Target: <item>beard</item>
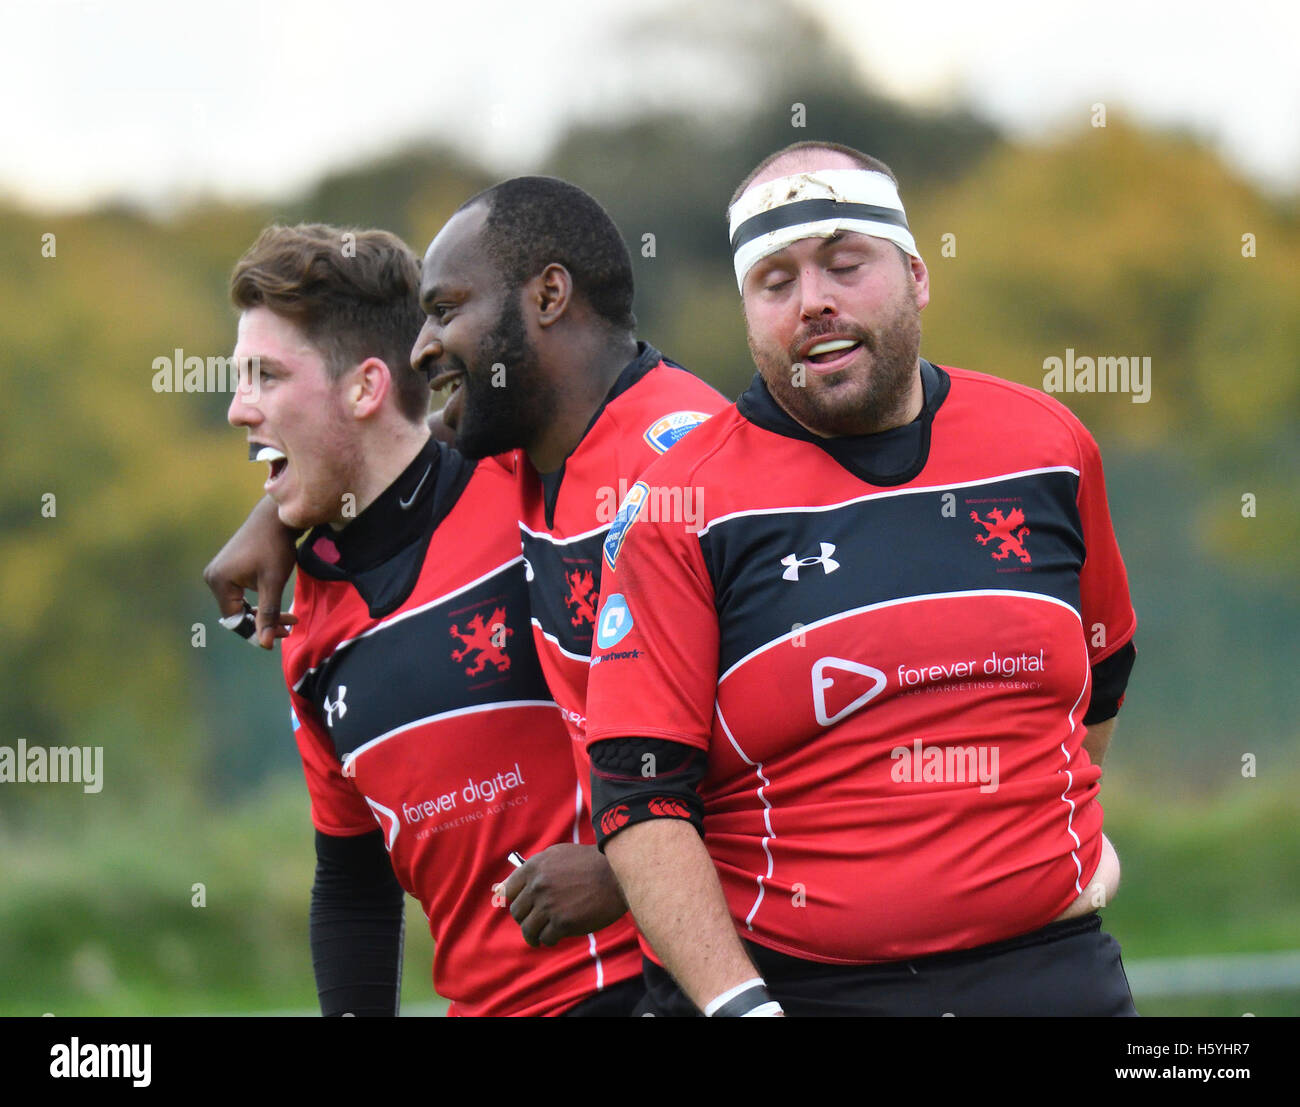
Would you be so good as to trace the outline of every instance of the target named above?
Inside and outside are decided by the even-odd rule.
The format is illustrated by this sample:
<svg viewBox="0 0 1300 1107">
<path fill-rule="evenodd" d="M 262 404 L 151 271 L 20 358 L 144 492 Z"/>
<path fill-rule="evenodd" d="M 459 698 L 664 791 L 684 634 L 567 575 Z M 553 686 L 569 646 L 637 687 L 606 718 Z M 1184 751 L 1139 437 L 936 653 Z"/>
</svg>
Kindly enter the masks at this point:
<svg viewBox="0 0 1300 1107">
<path fill-rule="evenodd" d="M 749 346 L 759 372 L 773 398 L 790 416 L 811 432 L 828 437 L 873 434 L 906 423 L 908 406 L 917 372 L 921 332 L 915 289 L 909 288 L 889 318 L 883 321 L 874 333 L 864 328 L 827 321 L 812 324 L 798 335 L 788 350 L 758 344 L 749 330 Z M 799 349 L 818 336 L 831 333 L 850 336 L 871 356 L 868 367 L 854 366 L 820 377 L 805 365 L 803 385 L 795 385 L 793 366 L 799 363 Z"/>
<path fill-rule="evenodd" d="M 484 336 L 475 355 L 473 367 L 452 362 L 453 366 L 464 370 L 462 406 L 456 431 L 456 448 L 468 459 L 480 459 L 518 448 L 528 448 L 553 418 L 558 400 L 541 373 L 538 356 L 528 340 L 519 303 L 519 289 L 507 293 L 500 316 L 491 332 Z"/>
</svg>

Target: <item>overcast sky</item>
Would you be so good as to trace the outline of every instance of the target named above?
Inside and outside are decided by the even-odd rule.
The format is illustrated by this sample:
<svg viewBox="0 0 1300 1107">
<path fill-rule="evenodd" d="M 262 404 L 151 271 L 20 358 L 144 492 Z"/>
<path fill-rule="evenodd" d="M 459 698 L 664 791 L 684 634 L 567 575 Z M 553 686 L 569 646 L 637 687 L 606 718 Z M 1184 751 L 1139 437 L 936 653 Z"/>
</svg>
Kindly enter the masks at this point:
<svg viewBox="0 0 1300 1107">
<path fill-rule="evenodd" d="M 735 104 L 745 95 L 744 75 L 708 65 L 689 49 L 648 43 L 642 55 L 627 30 L 640 17 L 678 11 L 674 0 L 569 0 L 555 7 L 502 0 L 446 5 L 430 0 L 267 0 L 263 3 L 181 4 L 164 0 L 48 0 L 20 5 L 6 0 L 0 22 L 0 190 L 35 206 L 80 206 L 113 197 L 163 203 L 204 193 L 230 197 L 275 196 L 306 185 L 329 168 L 355 164 L 405 141 L 432 136 L 463 144 L 502 172 L 527 169 L 568 122 L 661 107 L 707 110 L 712 103 Z M 1200 133 L 1246 174 L 1276 192 L 1300 192 L 1300 90 L 1295 53 L 1300 37 L 1300 7 L 1282 0 L 1244 0 L 1207 10 L 1180 3 L 1105 0 L 1079 5 L 931 0 L 923 4 L 888 4 L 865 0 L 795 0 L 826 25 L 871 83 L 920 105 L 964 101 L 1017 134 L 1042 135 L 1066 123 L 1081 126 L 1097 100 L 1156 125 L 1174 125 Z M 697 18 L 714 0 L 692 0 Z"/>
</svg>

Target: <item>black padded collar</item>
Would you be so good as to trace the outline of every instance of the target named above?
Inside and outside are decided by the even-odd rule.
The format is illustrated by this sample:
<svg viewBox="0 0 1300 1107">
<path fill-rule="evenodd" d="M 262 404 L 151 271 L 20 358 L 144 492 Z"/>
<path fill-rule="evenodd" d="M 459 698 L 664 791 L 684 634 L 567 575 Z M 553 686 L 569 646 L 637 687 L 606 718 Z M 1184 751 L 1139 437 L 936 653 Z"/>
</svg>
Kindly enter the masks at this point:
<svg viewBox="0 0 1300 1107">
<path fill-rule="evenodd" d="M 906 483 L 919 474 L 928 459 L 932 419 L 949 392 L 951 382 L 948 373 L 921 358 L 920 371 L 924 393 L 923 407 L 917 418 L 908 424 L 875 434 L 826 438 L 813 434 L 797 422 L 775 401 L 758 372 L 737 403 L 740 414 L 754 424 L 774 433 L 816 445 L 860 479 L 872 485 L 888 487 Z"/>
</svg>

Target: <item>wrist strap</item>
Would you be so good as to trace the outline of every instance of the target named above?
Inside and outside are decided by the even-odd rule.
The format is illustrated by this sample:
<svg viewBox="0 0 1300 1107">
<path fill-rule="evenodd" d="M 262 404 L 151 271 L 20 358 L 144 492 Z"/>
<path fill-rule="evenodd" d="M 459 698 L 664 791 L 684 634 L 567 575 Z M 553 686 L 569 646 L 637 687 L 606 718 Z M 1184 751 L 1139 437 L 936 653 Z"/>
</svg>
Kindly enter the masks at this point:
<svg viewBox="0 0 1300 1107">
<path fill-rule="evenodd" d="M 782 1016 L 784 1013 L 778 1001 L 773 1000 L 746 1012 L 740 1017 L 769 1017 Z"/>
<path fill-rule="evenodd" d="M 705 1017 L 727 1017 L 772 1016 L 782 1013 L 781 1005 L 772 999 L 762 978 L 756 977 L 730 988 L 716 997 L 704 1007 Z"/>
</svg>

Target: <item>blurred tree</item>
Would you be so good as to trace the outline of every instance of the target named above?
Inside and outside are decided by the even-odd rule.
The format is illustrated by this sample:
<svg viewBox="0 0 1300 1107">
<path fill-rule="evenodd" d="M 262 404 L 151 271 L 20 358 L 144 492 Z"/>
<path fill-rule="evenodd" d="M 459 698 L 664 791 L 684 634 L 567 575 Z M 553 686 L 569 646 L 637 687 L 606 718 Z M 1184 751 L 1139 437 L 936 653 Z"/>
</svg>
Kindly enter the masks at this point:
<svg viewBox="0 0 1300 1107">
<path fill-rule="evenodd" d="M 1232 575 L 1224 604 L 1268 606 L 1277 618 L 1242 622 L 1239 633 L 1260 641 L 1225 664 L 1214 712 L 1263 719 L 1271 734 L 1293 716 L 1282 688 L 1270 684 L 1268 712 L 1246 699 L 1257 659 L 1286 655 L 1289 600 L 1269 602 L 1264 587 L 1295 592 L 1300 396 L 1296 205 L 1265 199 L 1195 144 L 1111 122 L 1040 146 L 1008 145 L 967 112 L 917 113 L 876 96 L 817 24 L 771 0 L 656 30 L 652 25 L 626 44 L 628 62 L 649 85 L 698 89 L 698 69 L 715 78 L 719 97 L 693 109 L 684 91 L 635 121 L 592 120 L 570 131 L 538 170 L 568 177 L 600 197 L 624 230 L 636 269 L 641 334 L 734 396 L 753 374 L 726 245 L 723 210 L 733 187 L 762 155 L 797 138 L 843 140 L 881 156 L 899 172 L 916 236 L 932 272 L 933 299 L 924 316 L 926 356 L 1042 386 L 1045 358 L 1065 354 L 1151 357 L 1151 402 L 1135 405 L 1129 395 L 1061 394 L 1130 469 L 1114 471 L 1115 486 L 1201 516 L 1172 537 L 1166 511 L 1144 534 L 1160 576 L 1159 618 L 1175 597 L 1203 592 L 1218 572 Z M 58 218 L 0 209 L 0 382 L 0 453 L 6 478 L 0 493 L 0 662 L 6 675 L 4 742 L 106 745 L 106 803 L 137 804 L 163 787 L 180 798 L 229 794 L 273 768 L 294 765 L 276 664 L 221 632 L 198 573 L 260 492 L 261 472 L 243 461 L 242 436 L 224 423 L 229 394 L 154 392 L 154 359 L 229 354 L 235 333 L 225 285 L 233 262 L 268 220 L 317 220 L 392 228 L 419 252 L 449 213 L 493 178 L 466 157 L 429 144 L 332 175 L 306 195 L 260 206 L 201 205 L 158 220 L 124 208 Z M 1213 758 L 1215 739 L 1175 694 L 1182 658 L 1165 670 L 1167 730 Z M 66 791 L 6 789 L 2 817 L 68 802 Z M 1220 631 L 1204 621 L 1155 627 L 1164 639 L 1193 643 Z M 1218 550 L 1221 566 L 1192 565 L 1188 551 Z M 57 256 L 42 257 L 42 234 L 56 233 Z M 1242 517 L 1242 494 L 1257 496 L 1256 518 Z M 803 104 L 806 128 L 791 127 L 793 103 Z M 1255 235 L 1256 257 L 1242 256 L 1245 233 Z M 204 624 L 206 644 L 192 645 L 194 623 Z M 45 493 L 56 496 L 54 515 L 41 514 Z M 1271 579 L 1269 586 L 1247 584 L 1250 571 Z"/>
</svg>

